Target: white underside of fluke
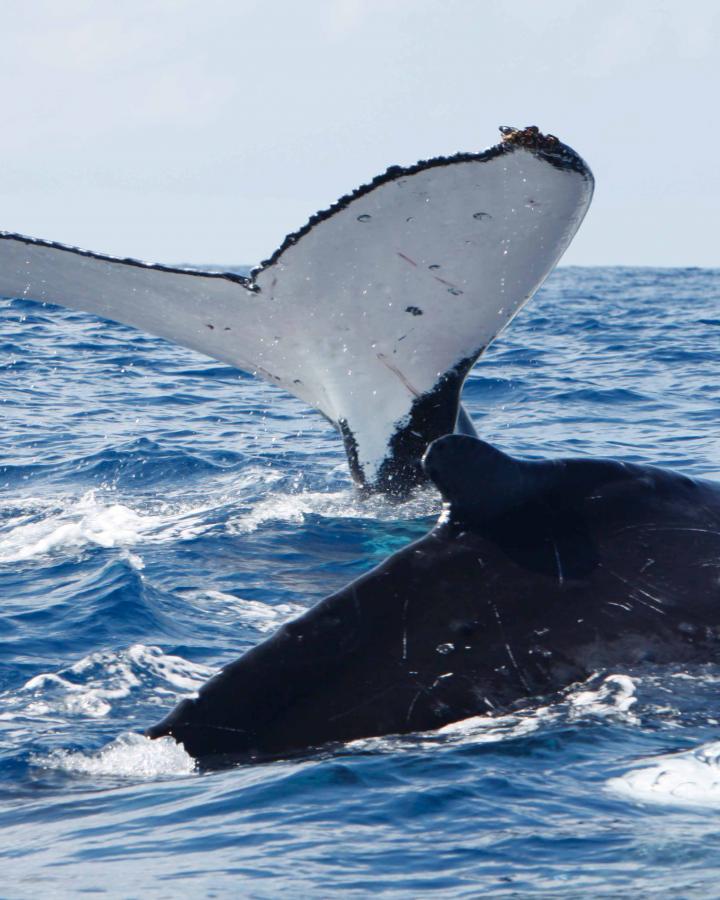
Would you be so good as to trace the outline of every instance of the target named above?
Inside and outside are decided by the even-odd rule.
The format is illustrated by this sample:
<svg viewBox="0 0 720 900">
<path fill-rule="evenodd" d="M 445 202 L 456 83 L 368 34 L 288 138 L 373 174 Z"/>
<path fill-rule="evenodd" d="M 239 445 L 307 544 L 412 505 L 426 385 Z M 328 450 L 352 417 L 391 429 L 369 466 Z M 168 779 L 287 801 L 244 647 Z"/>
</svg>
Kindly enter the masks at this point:
<svg viewBox="0 0 720 900">
<path fill-rule="evenodd" d="M 99 256 L 12 234 L 0 233 L 0 295 L 45 301 L 93 313 L 161 336 L 266 379 L 318 409 L 336 424 L 344 421 L 354 437 L 362 479 L 371 486 L 389 452 L 389 441 L 407 423 L 414 400 L 435 388 L 442 375 L 482 351 L 534 293 L 567 247 L 587 210 L 592 193 L 592 177 L 587 170 L 558 166 L 522 145 L 498 153 L 430 162 L 410 170 L 394 170 L 377 183 L 344 200 L 290 240 L 248 283 L 234 276 L 188 272 Z"/>
</svg>

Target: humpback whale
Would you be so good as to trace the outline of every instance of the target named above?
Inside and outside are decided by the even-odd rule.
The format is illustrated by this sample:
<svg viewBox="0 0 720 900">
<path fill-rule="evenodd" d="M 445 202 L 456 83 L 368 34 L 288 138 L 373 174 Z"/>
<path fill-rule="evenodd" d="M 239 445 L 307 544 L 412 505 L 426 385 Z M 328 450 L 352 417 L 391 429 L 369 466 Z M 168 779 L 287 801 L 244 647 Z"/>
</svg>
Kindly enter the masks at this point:
<svg viewBox="0 0 720 900">
<path fill-rule="evenodd" d="M 464 718 L 510 710 L 553 695 L 605 668 L 627 671 L 648 663 L 718 660 L 720 643 L 720 486 L 653 467 L 594 459 L 521 460 L 512 457 L 478 439 L 454 433 L 434 441 L 424 459 L 424 470 L 443 495 L 444 508 L 436 526 L 424 537 L 395 553 L 379 566 L 322 601 L 224 669 L 145 734 L 153 738 L 170 735 L 206 765 L 275 758 L 331 743 L 366 737 L 434 729 Z"/>
<path fill-rule="evenodd" d="M 486 347 L 532 296 L 565 251 L 587 211 L 593 192 L 593 176 L 582 158 L 556 138 L 532 128 L 503 128 L 503 141 L 486 151 L 429 159 L 408 167 L 395 166 L 310 219 L 246 278 L 235 273 L 187 269 L 118 258 L 8 232 L 0 232 L 0 296 L 19 297 L 63 305 L 145 330 L 266 379 L 318 410 L 341 434 L 354 480 L 362 489 L 402 495 L 425 478 L 419 461 L 430 442 L 456 429 L 472 433 L 472 426 L 458 403 L 465 376 Z"/>
</svg>

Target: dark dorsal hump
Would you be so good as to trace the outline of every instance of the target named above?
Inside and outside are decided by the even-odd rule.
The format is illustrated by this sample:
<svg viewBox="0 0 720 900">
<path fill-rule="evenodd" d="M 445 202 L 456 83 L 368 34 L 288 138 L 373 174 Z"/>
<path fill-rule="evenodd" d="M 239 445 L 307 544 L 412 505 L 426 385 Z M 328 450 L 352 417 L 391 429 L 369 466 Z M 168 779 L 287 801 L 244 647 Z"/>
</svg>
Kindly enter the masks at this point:
<svg viewBox="0 0 720 900">
<path fill-rule="evenodd" d="M 653 485 L 661 475 L 659 471 L 611 460 L 558 459 L 550 460 L 525 460 L 513 458 L 482 440 L 461 434 L 449 434 L 431 443 L 423 460 L 424 471 L 437 487 L 448 505 L 452 520 L 480 523 L 504 516 L 521 507 L 538 500 L 553 507 L 565 507 L 571 500 L 588 496 L 602 486 L 626 480 Z"/>
<path fill-rule="evenodd" d="M 429 447 L 423 460 L 423 466 L 427 475 L 438 488 L 449 507 L 453 519 L 487 520 L 500 516 L 525 503 L 538 490 L 543 479 L 530 463 L 515 459 L 483 441 L 466 435 L 451 434 L 434 441 Z"/>
</svg>

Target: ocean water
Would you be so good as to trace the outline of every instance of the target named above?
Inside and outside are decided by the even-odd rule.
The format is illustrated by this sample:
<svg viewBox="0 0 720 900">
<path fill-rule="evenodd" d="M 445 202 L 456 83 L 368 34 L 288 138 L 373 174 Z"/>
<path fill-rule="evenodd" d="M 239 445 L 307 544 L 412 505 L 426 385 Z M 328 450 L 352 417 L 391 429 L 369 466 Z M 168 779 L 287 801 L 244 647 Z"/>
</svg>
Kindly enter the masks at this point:
<svg viewBox="0 0 720 900">
<path fill-rule="evenodd" d="M 532 705 L 522 714 L 462 722 L 438 732 L 363 741 L 290 760 L 200 774 L 182 749 L 168 740 L 150 742 L 139 734 L 210 675 L 287 620 L 428 529 L 438 513 L 438 497 L 429 489 L 402 505 L 357 499 L 351 485 L 340 440 L 321 417 L 268 385 L 161 340 L 77 313 L 22 300 L 0 300 L 0 896 L 12 898 L 98 893 L 118 897 L 328 897 L 379 894 L 389 897 L 717 897 L 720 868 L 720 665 L 663 668 L 636 674 L 600 672 L 552 705 Z M 482 436 L 518 456 L 599 455 L 664 465 L 691 474 L 720 479 L 720 271 L 685 269 L 560 269 L 474 369 L 463 399 Z"/>
</svg>

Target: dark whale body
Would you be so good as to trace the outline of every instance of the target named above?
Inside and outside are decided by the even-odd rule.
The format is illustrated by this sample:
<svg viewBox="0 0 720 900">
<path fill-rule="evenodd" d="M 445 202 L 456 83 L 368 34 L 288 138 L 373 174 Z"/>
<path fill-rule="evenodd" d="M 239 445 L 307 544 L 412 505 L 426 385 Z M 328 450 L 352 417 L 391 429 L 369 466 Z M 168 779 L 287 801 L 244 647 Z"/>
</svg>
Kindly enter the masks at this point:
<svg viewBox="0 0 720 900">
<path fill-rule="evenodd" d="M 202 688 L 197 699 L 185 700 L 147 735 L 172 735 L 190 754 L 210 764 L 279 757 L 331 742 L 432 729 L 478 714 L 492 714 L 559 691 L 603 668 L 628 670 L 643 663 L 706 661 L 718 658 L 720 631 L 720 486 L 659 469 L 604 460 L 520 461 L 468 436 L 450 435 L 431 444 L 423 466 L 443 495 L 446 506 L 436 528 L 359 579 L 324 600 L 220 672 Z"/>
</svg>

